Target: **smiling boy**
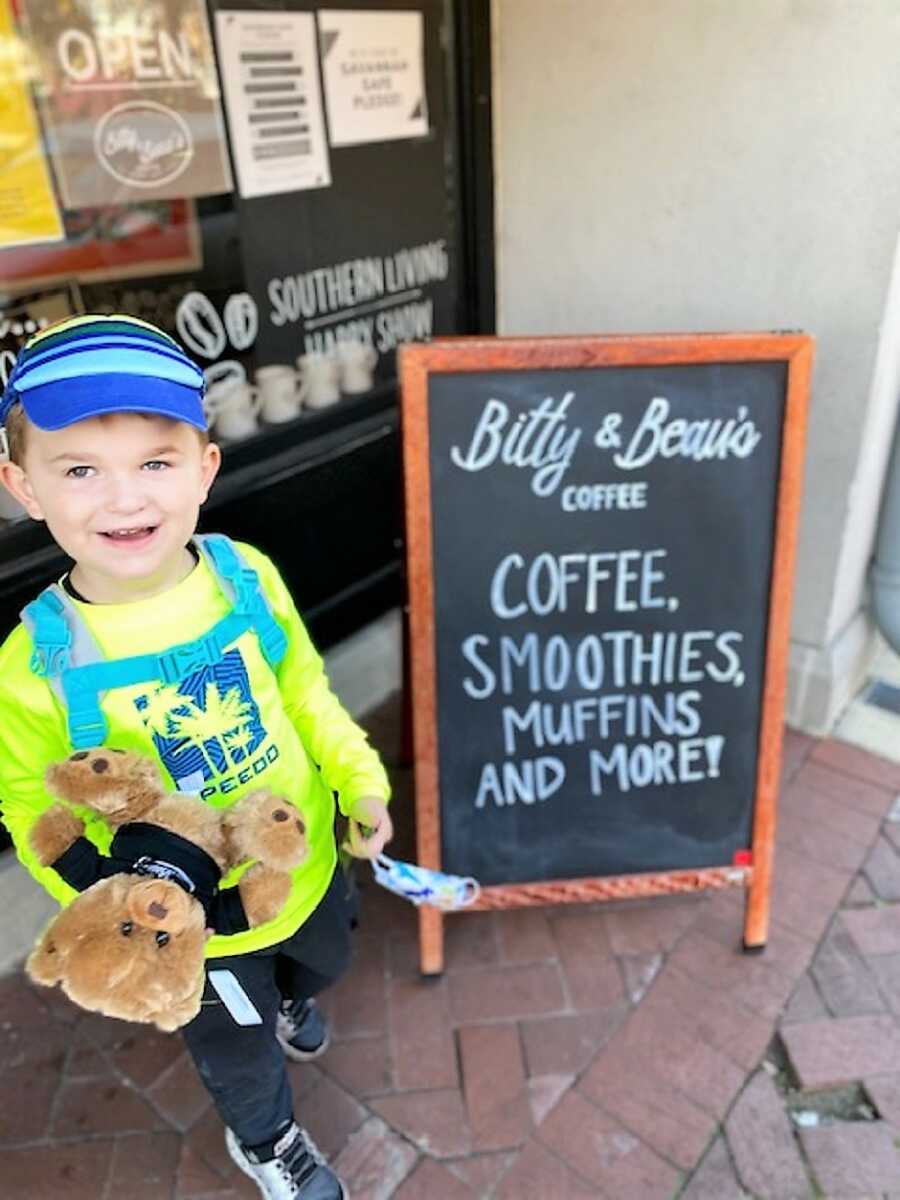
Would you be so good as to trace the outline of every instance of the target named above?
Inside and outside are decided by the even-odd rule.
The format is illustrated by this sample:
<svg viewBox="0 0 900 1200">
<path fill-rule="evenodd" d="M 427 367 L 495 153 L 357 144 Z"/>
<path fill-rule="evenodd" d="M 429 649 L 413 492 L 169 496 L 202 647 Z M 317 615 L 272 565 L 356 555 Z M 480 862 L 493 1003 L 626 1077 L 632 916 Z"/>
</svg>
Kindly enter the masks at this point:
<svg viewBox="0 0 900 1200">
<path fill-rule="evenodd" d="M 331 692 L 318 656 L 275 566 L 257 550 L 219 536 L 195 537 L 198 514 L 220 467 L 220 453 L 205 431 L 202 373 L 167 334 L 129 317 L 75 317 L 38 335 L 22 350 L 0 404 L 0 432 L 9 449 L 0 465 L 0 481 L 74 561 L 71 571 L 34 601 L 0 650 L 0 811 L 23 863 L 56 899 L 66 904 L 88 882 L 66 861 L 42 868 L 29 850 L 28 830 L 52 801 L 42 781 L 50 763 L 99 744 L 151 755 L 174 786 L 223 808 L 260 785 L 291 798 L 303 815 L 310 855 L 294 875 L 291 896 L 276 920 L 249 931 L 231 876 L 224 878 L 226 923 L 208 942 L 209 963 L 229 985 L 207 986 L 200 1015 L 183 1030 L 187 1046 L 225 1124 L 227 1152 L 269 1200 L 340 1200 L 345 1191 L 295 1120 L 284 1057 L 313 1058 L 327 1047 L 327 1028 L 311 998 L 343 973 L 348 963 L 350 916 L 333 838 L 334 798 L 349 821 L 349 849 L 360 858 L 377 856 L 391 835 L 387 779 L 377 756 Z M 111 833 L 97 816 L 86 821 L 85 838 L 103 854 Z"/>
<path fill-rule="evenodd" d="M 199 511 L 220 466 L 220 449 L 186 422 L 146 413 L 109 412 L 56 430 L 29 428 L 22 408 L 12 419 L 11 462 L 0 467 L 0 476 L 33 519 L 45 521 L 57 544 L 75 561 L 67 580 L 95 603 L 118 603 L 155 596 L 178 583 L 193 569 L 195 558 L 187 548 Z M 142 487 L 132 486 L 138 476 L 142 477 Z"/>
</svg>

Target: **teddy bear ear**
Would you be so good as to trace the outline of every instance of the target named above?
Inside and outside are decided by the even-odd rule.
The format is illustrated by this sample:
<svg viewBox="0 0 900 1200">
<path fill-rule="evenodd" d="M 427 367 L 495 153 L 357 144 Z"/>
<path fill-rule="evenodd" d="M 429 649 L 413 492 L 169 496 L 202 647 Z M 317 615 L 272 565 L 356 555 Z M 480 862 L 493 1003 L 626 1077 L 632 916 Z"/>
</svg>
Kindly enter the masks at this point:
<svg viewBox="0 0 900 1200">
<path fill-rule="evenodd" d="M 126 905 L 129 915 L 134 923 L 146 928 L 176 933 L 183 931 L 190 922 L 192 911 L 192 902 L 189 896 L 175 884 L 160 880 L 142 880 L 132 886 L 127 896 Z"/>
<path fill-rule="evenodd" d="M 26 974 L 35 982 L 50 987 L 59 984 L 65 976 L 64 957 L 55 942 L 52 927 L 44 935 L 32 951 L 25 963 Z"/>
</svg>

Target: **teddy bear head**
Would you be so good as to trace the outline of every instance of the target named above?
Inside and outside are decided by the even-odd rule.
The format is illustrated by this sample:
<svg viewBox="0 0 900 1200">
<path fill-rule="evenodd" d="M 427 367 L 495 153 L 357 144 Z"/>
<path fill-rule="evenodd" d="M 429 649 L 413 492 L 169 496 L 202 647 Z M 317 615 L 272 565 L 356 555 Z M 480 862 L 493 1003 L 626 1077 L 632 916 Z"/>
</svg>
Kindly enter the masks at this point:
<svg viewBox="0 0 900 1200">
<path fill-rule="evenodd" d="M 137 820 L 157 802 L 165 788 L 154 762 L 146 756 L 116 749 L 98 748 L 77 751 L 68 758 L 47 768 L 45 778 L 48 789 L 55 795 L 73 805 L 83 805 L 103 814 L 114 824 Z"/>
<path fill-rule="evenodd" d="M 48 986 L 59 985 L 71 1000 L 89 1010 L 132 1021 L 148 1022 L 167 1032 L 182 1026 L 198 1012 L 203 986 L 203 964 L 206 935 L 203 907 L 173 882 L 119 873 L 98 882 L 75 898 L 49 925 L 25 965 L 31 979 Z"/>
</svg>

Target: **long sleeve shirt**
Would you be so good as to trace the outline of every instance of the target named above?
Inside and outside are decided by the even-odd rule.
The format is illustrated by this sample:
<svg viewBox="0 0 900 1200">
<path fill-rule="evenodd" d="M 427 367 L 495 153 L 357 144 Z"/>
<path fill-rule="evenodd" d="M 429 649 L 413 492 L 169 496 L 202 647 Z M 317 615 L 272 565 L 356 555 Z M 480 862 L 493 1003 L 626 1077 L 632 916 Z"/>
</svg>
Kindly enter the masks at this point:
<svg viewBox="0 0 900 1200">
<path fill-rule="evenodd" d="M 375 751 L 331 691 L 319 657 L 276 566 L 254 547 L 239 543 L 240 552 L 258 575 L 275 617 L 288 637 L 288 650 L 275 672 L 267 664 L 252 630 L 238 637 L 215 666 L 205 666 L 173 684 L 150 682 L 107 691 L 100 704 L 110 730 L 105 745 L 153 756 L 171 787 L 198 793 L 205 802 L 223 809 L 247 793 L 264 787 L 291 800 L 299 810 L 306 826 L 309 856 L 294 872 L 290 898 L 275 920 L 244 933 L 212 937 L 207 944 L 208 956 L 226 956 L 264 948 L 288 937 L 306 920 L 326 891 L 336 863 L 334 796 L 343 814 L 351 817 L 355 803 L 365 795 L 390 798 L 388 779 Z M 77 893 L 51 868 L 40 866 L 28 844 L 28 832 L 39 815 L 55 801 L 44 784 L 45 768 L 71 754 L 65 714 L 47 681 L 30 670 L 32 646 L 28 632 L 20 624 L 0 648 L 0 812 L 21 861 L 50 894 L 65 906 Z M 230 604 L 202 556 L 190 574 L 163 595 L 124 604 L 75 604 L 88 629 L 108 659 L 161 653 L 173 645 L 200 637 L 229 612 Z M 113 834 L 100 816 L 85 808 L 74 809 L 86 822 L 85 835 L 105 854 Z M 247 863 L 225 876 L 223 886 L 235 885 Z"/>
</svg>

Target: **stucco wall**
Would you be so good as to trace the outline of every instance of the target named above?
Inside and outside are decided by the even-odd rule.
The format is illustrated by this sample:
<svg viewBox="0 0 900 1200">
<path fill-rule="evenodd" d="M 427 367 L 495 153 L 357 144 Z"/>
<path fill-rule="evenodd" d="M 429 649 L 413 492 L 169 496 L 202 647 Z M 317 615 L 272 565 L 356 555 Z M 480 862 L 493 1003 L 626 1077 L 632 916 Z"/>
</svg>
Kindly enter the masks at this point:
<svg viewBox="0 0 900 1200">
<path fill-rule="evenodd" d="M 792 635 L 803 674 L 857 671 L 866 640 L 857 628 L 838 668 L 824 660 L 859 616 L 894 414 L 900 361 L 897 320 L 884 321 L 893 275 L 900 209 L 900 3 L 888 0 L 494 0 L 494 92 L 499 332 L 562 332 L 805 329 L 818 341 Z M 836 698 L 809 698 L 820 717 L 794 712 L 798 723 L 820 727 Z"/>
</svg>

